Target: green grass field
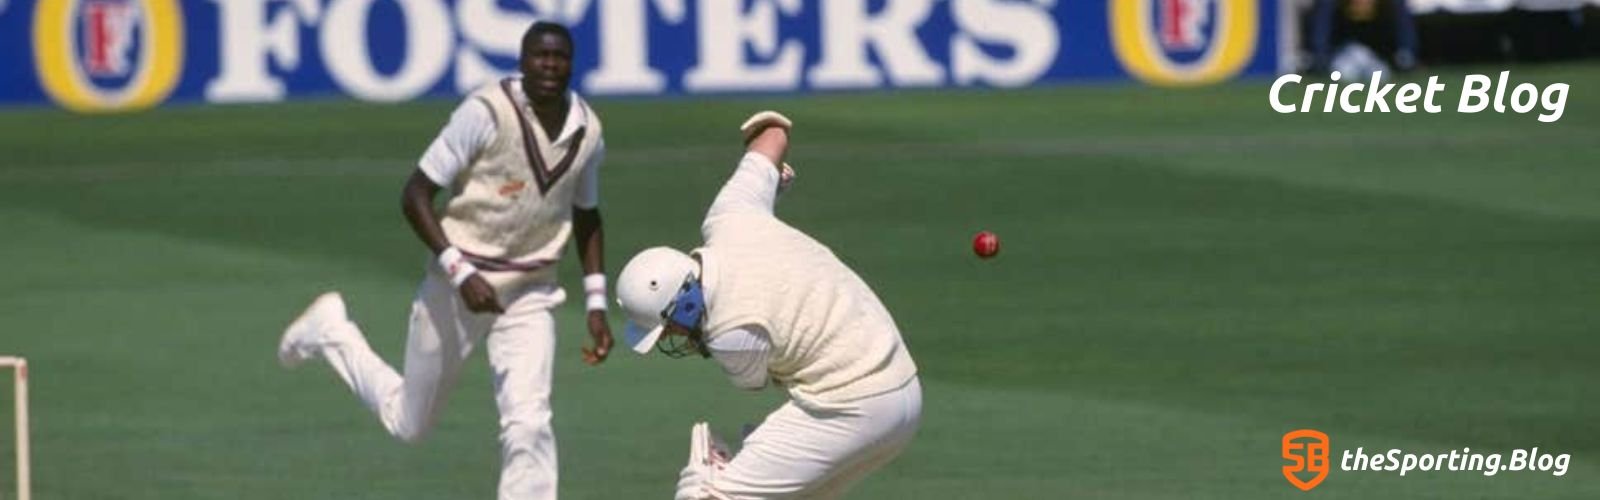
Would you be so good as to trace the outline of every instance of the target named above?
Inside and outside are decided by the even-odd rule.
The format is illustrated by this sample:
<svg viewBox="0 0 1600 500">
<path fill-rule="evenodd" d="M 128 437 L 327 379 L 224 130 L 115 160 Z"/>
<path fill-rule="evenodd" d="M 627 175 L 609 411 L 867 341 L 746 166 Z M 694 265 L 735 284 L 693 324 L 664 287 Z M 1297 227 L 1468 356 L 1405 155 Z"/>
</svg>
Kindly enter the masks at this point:
<svg viewBox="0 0 1600 500">
<path fill-rule="evenodd" d="M 1564 118 L 1542 125 L 1532 115 L 1462 114 L 1416 115 L 1278 115 L 1267 106 L 1266 80 L 1188 91 L 1097 85 L 996 93 L 975 91 L 672 100 L 597 99 L 611 150 L 602 181 L 610 270 L 650 244 L 695 245 L 704 209 L 740 154 L 736 126 L 751 110 L 783 108 L 799 123 L 791 159 L 801 174 L 779 214 L 829 245 L 872 284 L 895 314 L 921 370 L 926 399 L 923 431 L 904 456 L 854 490 L 862 499 L 1254 498 L 1600 498 L 1600 128 L 1600 66 L 1514 69 L 1514 79 L 1573 85 Z M 498 471 L 495 412 L 483 356 L 472 361 L 432 437 L 417 447 L 394 442 L 324 365 L 283 372 L 273 356 L 280 330 L 318 291 L 339 289 L 380 354 L 399 360 L 409 302 L 427 256 L 400 218 L 399 187 L 454 103 L 445 100 L 389 107 L 334 101 L 274 106 L 175 107 L 133 115 L 82 117 L 42 109 L 0 112 L 0 236 L 0 351 L 32 359 L 35 499 L 491 499 Z M 580 299 L 560 308 L 555 404 L 563 499 L 667 498 L 684 461 L 689 423 L 703 418 L 728 435 L 782 401 L 781 392 L 745 393 L 729 386 L 713 363 L 619 354 L 599 369 L 581 365 Z M 1569 473 L 1359 473 L 1335 471 L 1311 494 L 1293 489 L 1281 475 L 1280 437 L 1302 426 L 1323 430 L 1342 449 L 1501 452 L 1530 447 L 1572 455 Z M 1001 234 L 1004 250 L 997 260 L 979 262 L 969 251 L 970 236 L 983 228 Z M 12 440 L 0 433 L 0 497 L 10 498 Z M 567 285 L 576 285 L 576 263 L 566 262 Z M 1441 79 L 1458 89 L 1459 72 Z"/>
</svg>

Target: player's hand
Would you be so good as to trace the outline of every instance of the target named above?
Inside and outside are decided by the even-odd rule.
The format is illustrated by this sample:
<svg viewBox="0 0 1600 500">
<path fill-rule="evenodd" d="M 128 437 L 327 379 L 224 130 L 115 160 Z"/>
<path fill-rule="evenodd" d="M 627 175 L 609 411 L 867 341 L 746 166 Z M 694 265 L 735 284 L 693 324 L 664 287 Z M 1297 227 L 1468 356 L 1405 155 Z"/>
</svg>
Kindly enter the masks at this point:
<svg viewBox="0 0 1600 500">
<path fill-rule="evenodd" d="M 475 313 L 484 313 L 503 314 L 504 310 L 500 304 L 496 293 L 492 286 L 480 275 L 475 274 L 467 278 L 459 287 L 459 293 L 469 310 Z"/>
<path fill-rule="evenodd" d="M 613 338 L 604 311 L 588 311 L 587 319 L 588 323 L 588 328 L 592 341 L 591 345 L 582 348 L 584 362 L 592 366 L 600 364 L 606 359 L 613 344 Z"/>
</svg>

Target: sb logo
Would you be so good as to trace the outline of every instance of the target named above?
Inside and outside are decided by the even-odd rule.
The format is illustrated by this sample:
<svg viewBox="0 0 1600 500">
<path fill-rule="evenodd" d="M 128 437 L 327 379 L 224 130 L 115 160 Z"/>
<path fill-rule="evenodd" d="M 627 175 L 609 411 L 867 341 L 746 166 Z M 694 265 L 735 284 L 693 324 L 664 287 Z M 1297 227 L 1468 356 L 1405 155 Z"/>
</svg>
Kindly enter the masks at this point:
<svg viewBox="0 0 1600 500">
<path fill-rule="evenodd" d="M 1300 429 L 1285 434 L 1282 439 L 1282 457 L 1292 463 L 1282 466 L 1283 474 L 1292 485 L 1304 491 L 1312 490 L 1325 479 L 1329 471 L 1329 439 L 1325 433 L 1310 429 Z M 1303 479 L 1300 473 L 1312 472 L 1310 479 Z"/>
</svg>

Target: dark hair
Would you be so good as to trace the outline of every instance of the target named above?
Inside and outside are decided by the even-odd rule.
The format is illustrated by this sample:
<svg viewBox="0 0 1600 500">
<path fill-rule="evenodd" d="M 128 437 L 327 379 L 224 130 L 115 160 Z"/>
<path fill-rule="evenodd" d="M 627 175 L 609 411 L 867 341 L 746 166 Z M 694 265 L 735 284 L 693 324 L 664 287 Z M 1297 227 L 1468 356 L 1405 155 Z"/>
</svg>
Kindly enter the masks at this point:
<svg viewBox="0 0 1600 500">
<path fill-rule="evenodd" d="M 545 34 L 554 34 L 560 36 L 567 42 L 569 47 L 575 48 L 570 31 L 566 27 L 556 23 L 545 21 L 536 21 L 527 30 L 521 40 L 521 55 L 525 57 L 538 38 Z"/>
</svg>

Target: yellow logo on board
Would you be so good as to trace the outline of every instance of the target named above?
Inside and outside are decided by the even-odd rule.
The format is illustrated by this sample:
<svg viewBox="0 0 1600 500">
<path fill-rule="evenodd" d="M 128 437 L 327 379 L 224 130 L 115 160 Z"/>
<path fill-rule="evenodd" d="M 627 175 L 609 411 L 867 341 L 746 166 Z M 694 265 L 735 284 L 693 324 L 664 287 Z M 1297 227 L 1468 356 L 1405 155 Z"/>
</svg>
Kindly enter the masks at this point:
<svg viewBox="0 0 1600 500">
<path fill-rule="evenodd" d="M 40 0 L 36 7 L 33 25 L 34 57 L 41 86 L 50 98 L 62 107 L 81 112 L 117 111 L 148 108 L 164 101 L 176 87 L 183 65 L 183 14 L 176 0 Z M 95 79 L 108 80 L 121 83 L 98 83 Z"/>
<path fill-rule="evenodd" d="M 1259 34 L 1259 0 L 1108 0 L 1108 13 L 1114 53 L 1129 75 L 1147 83 L 1172 86 L 1209 84 L 1224 81 L 1238 75 L 1254 55 Z M 1173 56 L 1173 52 L 1198 52 L 1198 56 L 1186 61 Z"/>
</svg>

